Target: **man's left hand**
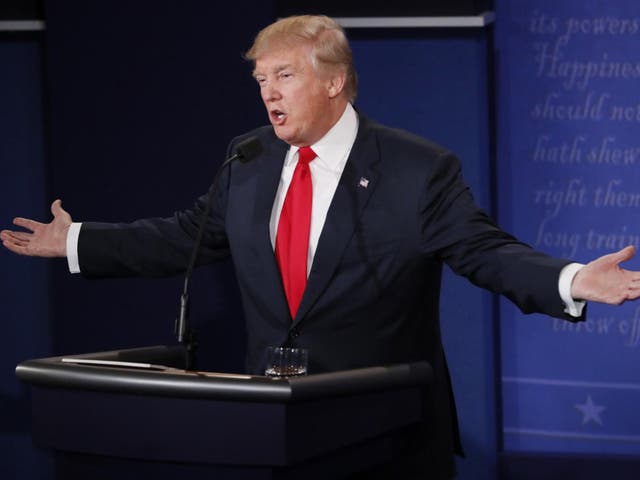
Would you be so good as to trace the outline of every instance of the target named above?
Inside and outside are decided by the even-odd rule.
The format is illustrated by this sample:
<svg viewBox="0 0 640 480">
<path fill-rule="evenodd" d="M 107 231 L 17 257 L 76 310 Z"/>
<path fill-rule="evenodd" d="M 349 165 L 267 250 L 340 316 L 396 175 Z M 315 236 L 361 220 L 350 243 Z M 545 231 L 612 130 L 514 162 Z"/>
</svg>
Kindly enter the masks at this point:
<svg viewBox="0 0 640 480">
<path fill-rule="evenodd" d="M 622 269 L 619 264 L 632 258 L 635 253 L 635 247 L 627 246 L 620 251 L 600 257 L 584 266 L 574 277 L 571 288 L 572 297 L 577 300 L 585 300 L 618 305 L 628 300 L 634 300 L 640 297 L 640 272 Z"/>
</svg>

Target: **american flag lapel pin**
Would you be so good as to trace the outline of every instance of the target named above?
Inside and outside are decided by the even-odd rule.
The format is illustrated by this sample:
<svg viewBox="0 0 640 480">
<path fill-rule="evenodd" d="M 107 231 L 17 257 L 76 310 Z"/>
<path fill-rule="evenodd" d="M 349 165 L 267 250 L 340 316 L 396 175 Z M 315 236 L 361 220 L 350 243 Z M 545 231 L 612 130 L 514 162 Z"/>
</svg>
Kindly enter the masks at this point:
<svg viewBox="0 0 640 480">
<path fill-rule="evenodd" d="M 361 177 L 361 178 L 359 181 L 358 187 L 367 188 L 369 184 L 369 179 L 365 178 L 366 177 Z"/>
</svg>

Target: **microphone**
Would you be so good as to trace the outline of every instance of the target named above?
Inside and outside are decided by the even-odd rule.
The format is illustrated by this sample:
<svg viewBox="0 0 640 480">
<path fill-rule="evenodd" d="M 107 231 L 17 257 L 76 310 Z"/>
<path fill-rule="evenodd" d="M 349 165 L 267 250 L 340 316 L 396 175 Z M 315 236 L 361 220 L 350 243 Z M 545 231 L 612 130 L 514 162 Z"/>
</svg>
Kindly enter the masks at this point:
<svg viewBox="0 0 640 480">
<path fill-rule="evenodd" d="M 178 342 L 186 347 L 186 370 L 192 370 L 195 362 L 195 353 L 197 346 L 195 335 L 189 325 L 190 302 L 189 293 L 190 280 L 200 249 L 205 226 L 213 203 L 220 175 L 229 164 L 237 160 L 242 163 L 246 163 L 262 153 L 262 145 L 258 137 L 252 136 L 239 143 L 236 147 L 235 154 L 225 160 L 216 173 L 213 180 L 212 187 L 209 192 L 205 208 L 200 217 L 199 227 L 185 276 L 178 315 L 175 324 L 175 332 Z"/>
</svg>

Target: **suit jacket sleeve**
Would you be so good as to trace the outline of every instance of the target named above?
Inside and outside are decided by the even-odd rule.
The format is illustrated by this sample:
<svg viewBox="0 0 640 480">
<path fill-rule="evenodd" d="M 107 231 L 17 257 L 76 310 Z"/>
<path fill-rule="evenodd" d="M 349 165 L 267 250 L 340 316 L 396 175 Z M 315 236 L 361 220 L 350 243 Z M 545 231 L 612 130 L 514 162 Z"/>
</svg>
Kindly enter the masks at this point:
<svg viewBox="0 0 640 480">
<path fill-rule="evenodd" d="M 143 219 L 130 223 L 106 223 L 84 222 L 80 232 L 78 250 L 81 273 L 87 277 L 120 277 L 137 276 L 156 277 L 170 275 L 186 271 L 204 209 L 209 197 L 208 193 L 199 198 L 191 209 L 175 213 L 172 217 Z M 227 238 L 224 231 L 224 206 L 226 197 L 224 185 L 228 177 L 223 175 L 213 202 L 212 212 L 208 217 L 199 256 L 196 265 L 203 265 L 229 256 L 229 248 Z"/>
<path fill-rule="evenodd" d="M 501 230 L 484 212 L 477 207 L 467 186 L 463 181 L 459 162 L 455 157 L 444 152 L 435 160 L 432 172 L 428 179 L 420 213 L 422 221 L 422 236 L 425 249 L 437 251 L 438 255 L 457 273 L 465 276 L 477 285 L 508 297 L 525 313 L 538 312 L 573 321 L 584 319 L 584 314 L 579 319 L 564 313 L 564 305 L 559 295 L 558 282 L 560 271 L 570 260 L 555 258 L 535 250 Z"/>
</svg>

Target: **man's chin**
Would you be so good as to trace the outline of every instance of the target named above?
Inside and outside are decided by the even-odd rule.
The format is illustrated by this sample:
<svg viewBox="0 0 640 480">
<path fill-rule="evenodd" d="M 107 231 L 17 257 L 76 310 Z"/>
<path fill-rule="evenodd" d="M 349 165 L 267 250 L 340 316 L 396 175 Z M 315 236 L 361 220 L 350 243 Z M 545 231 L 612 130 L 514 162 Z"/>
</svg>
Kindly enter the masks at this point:
<svg viewBox="0 0 640 480">
<path fill-rule="evenodd" d="M 274 131 L 277 137 L 281 140 L 291 145 L 294 144 L 295 140 L 294 135 L 293 137 L 292 132 L 288 131 L 287 129 L 280 126 L 272 126 L 274 127 Z"/>
</svg>

